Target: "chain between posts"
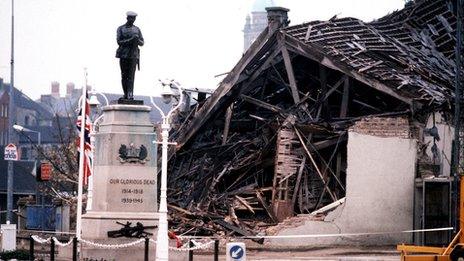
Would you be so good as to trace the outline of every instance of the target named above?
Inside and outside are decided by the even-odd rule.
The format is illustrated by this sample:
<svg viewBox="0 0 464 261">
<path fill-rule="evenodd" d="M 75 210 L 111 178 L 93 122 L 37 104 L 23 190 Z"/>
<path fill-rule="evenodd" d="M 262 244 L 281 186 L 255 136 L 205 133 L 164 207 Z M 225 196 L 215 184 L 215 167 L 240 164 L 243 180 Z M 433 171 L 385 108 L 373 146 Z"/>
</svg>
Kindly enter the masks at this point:
<svg viewBox="0 0 464 261">
<path fill-rule="evenodd" d="M 107 244 L 102 244 L 89 241 L 82 239 L 79 240 L 85 244 L 86 244 L 101 248 L 108 249 L 114 249 L 125 248 L 133 246 L 141 243 L 145 241 L 145 238 L 140 238 L 140 239 L 135 241 L 123 244 L 117 244 L 113 245 Z"/>
<path fill-rule="evenodd" d="M 31 236 L 32 239 L 40 244 L 43 244 L 50 243 L 51 239 L 51 237 L 46 239 L 44 239 L 38 236 L 34 235 Z"/>
<path fill-rule="evenodd" d="M 131 242 L 123 244 L 103 244 L 81 239 L 79 241 L 85 244 L 105 249 L 114 249 L 125 248 L 133 246 L 141 243 L 146 240 L 142 237 L 141 239 Z M 178 248 L 176 247 L 169 247 L 170 250 L 177 251 L 188 251 L 204 249 L 208 249 L 213 245 L 215 241 L 213 240 L 205 243 L 201 243 L 197 241 L 193 240 L 191 241 L 195 246 L 189 248 L 188 243 L 184 245 L 185 247 Z M 36 235 L 32 235 L 31 238 L 35 241 L 40 244 L 46 244 L 51 243 L 52 239 L 55 243 L 55 244 L 61 247 L 65 247 L 70 245 L 74 242 L 72 237 L 68 242 L 64 243 L 59 241 L 56 237 L 50 237 L 46 239 L 40 237 Z M 148 240 L 156 245 L 156 241 L 153 239 Z"/>
</svg>

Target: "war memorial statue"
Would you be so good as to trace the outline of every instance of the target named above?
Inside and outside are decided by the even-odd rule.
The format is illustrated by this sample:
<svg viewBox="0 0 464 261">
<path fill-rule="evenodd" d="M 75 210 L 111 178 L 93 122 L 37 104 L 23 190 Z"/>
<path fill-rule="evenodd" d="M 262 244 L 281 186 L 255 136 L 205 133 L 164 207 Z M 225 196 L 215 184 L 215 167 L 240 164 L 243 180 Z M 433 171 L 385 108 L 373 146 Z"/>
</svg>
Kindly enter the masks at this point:
<svg viewBox="0 0 464 261">
<path fill-rule="evenodd" d="M 117 30 L 117 42 L 119 47 L 116 52 L 116 56 L 119 60 L 121 72 L 121 81 L 124 95 L 119 101 L 128 100 L 133 100 L 133 96 L 134 82 L 136 65 L 140 71 L 140 51 L 138 46 L 144 46 L 144 40 L 140 29 L 136 26 L 134 24 L 137 14 L 134 12 L 130 11 L 126 13 L 127 17 L 127 22 L 123 25 L 119 26 Z"/>
<path fill-rule="evenodd" d="M 139 28 L 133 25 L 137 14 L 133 12 L 127 12 L 127 23 L 117 28 L 117 40 L 119 47 L 115 56 L 120 59 L 121 79 L 124 95 L 118 101 L 102 107 L 102 117 L 98 129 L 95 133 L 92 184 L 92 200 L 87 206 L 86 211 L 82 216 L 82 239 L 100 244 L 121 245 L 133 242 L 133 237 L 151 237 L 157 234 L 159 222 L 157 191 L 157 150 L 152 142 L 157 139 L 150 116 L 151 107 L 143 105 L 143 101 L 134 100 L 133 94 L 135 69 L 139 61 L 139 47 L 145 43 Z M 134 260 L 134 252 L 143 252 L 143 246 L 139 245 L 128 248 L 116 248 L 109 251 L 98 246 L 89 244 L 82 247 L 82 256 L 90 260 Z"/>
</svg>

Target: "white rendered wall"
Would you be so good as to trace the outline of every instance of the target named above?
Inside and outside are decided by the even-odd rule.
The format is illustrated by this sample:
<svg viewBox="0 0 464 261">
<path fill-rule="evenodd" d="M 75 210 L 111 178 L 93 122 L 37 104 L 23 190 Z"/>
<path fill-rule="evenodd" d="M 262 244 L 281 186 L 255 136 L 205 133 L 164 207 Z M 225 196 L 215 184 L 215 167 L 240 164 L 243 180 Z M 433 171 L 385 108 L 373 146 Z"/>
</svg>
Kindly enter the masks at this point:
<svg viewBox="0 0 464 261">
<path fill-rule="evenodd" d="M 415 140 L 395 137 L 380 137 L 361 134 L 354 132 L 349 132 L 348 143 L 346 202 L 327 215 L 324 221 L 307 221 L 302 225 L 281 229 L 278 235 L 327 234 L 377 232 L 395 232 L 413 229 L 413 194 L 417 149 Z M 411 234 L 397 234 L 369 236 L 336 238 L 332 237 L 316 238 L 274 239 L 268 241 L 272 244 L 290 246 L 306 246 L 336 244 L 342 245 L 361 244 L 387 245 L 410 242 L 412 238 Z"/>
</svg>

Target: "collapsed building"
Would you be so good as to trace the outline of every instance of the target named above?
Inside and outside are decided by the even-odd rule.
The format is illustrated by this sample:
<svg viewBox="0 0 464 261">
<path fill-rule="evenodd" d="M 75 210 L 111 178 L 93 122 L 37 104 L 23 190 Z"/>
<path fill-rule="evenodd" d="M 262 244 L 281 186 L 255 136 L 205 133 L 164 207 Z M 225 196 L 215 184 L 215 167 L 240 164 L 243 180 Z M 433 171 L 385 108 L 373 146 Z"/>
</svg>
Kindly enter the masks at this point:
<svg viewBox="0 0 464 261">
<path fill-rule="evenodd" d="M 179 115 L 178 124 L 171 134 L 178 144 L 169 161 L 168 196 L 171 227 L 180 233 L 203 235 L 225 234 L 246 236 L 268 234 L 322 234 L 372 232 L 396 232 L 416 228 L 441 227 L 451 225 L 450 174 L 453 136 L 452 117 L 456 66 L 454 60 L 456 21 L 456 1 L 434 0 L 408 1 L 403 9 L 369 23 L 353 18 L 332 18 L 327 21 L 316 21 L 290 26 L 287 15 L 288 9 L 277 7 L 268 8 L 268 25 L 209 98 L 196 104 L 190 111 Z M 275 244 L 309 244 L 363 242 L 387 244 L 412 241 L 412 234 L 385 234 L 374 236 L 316 239 L 272 239 Z M 450 234 L 436 234 L 435 240 L 447 240 Z M 430 182 L 437 185 L 430 193 L 424 189 Z M 425 235 L 416 235 L 413 240 L 425 242 Z"/>
</svg>

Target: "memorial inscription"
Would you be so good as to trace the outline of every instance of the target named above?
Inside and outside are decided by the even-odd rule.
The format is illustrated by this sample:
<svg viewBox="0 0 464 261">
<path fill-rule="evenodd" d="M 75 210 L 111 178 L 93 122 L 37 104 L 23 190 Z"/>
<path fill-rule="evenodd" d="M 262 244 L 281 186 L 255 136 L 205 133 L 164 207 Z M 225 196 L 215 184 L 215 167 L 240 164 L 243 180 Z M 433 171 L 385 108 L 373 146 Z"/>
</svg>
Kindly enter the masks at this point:
<svg viewBox="0 0 464 261">
<path fill-rule="evenodd" d="M 155 179 L 134 179 L 114 178 L 108 180 L 110 187 L 113 187 L 112 191 L 118 191 L 120 198 L 120 203 L 127 204 L 140 204 L 144 203 L 144 199 L 146 196 L 144 192 L 147 191 L 151 191 L 156 183 Z"/>
</svg>

